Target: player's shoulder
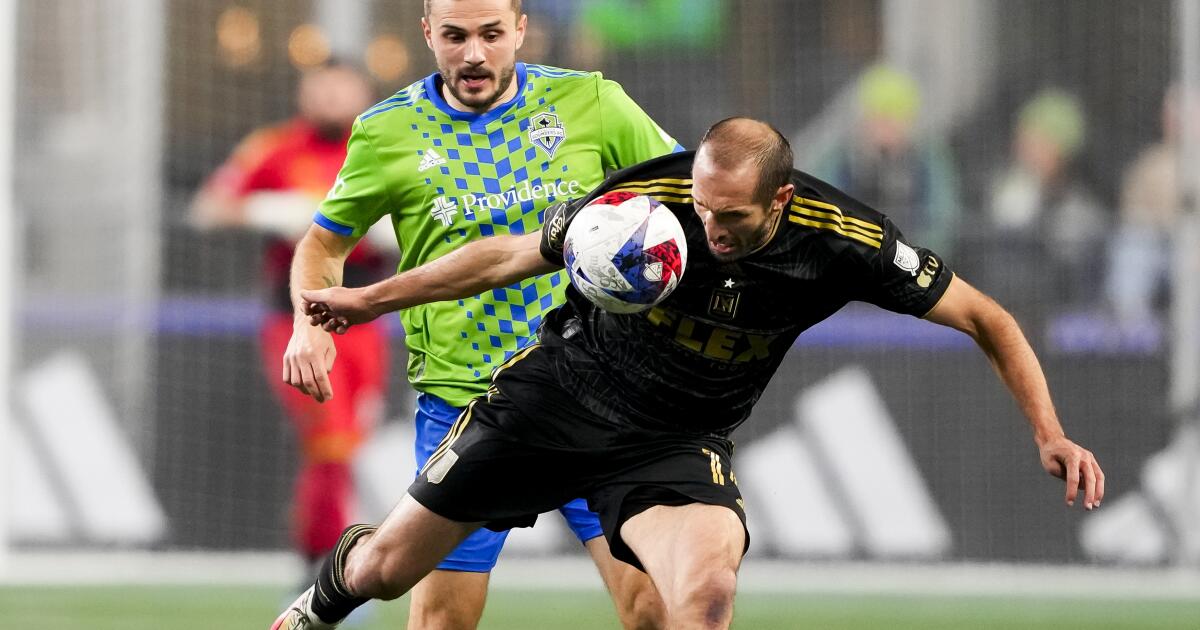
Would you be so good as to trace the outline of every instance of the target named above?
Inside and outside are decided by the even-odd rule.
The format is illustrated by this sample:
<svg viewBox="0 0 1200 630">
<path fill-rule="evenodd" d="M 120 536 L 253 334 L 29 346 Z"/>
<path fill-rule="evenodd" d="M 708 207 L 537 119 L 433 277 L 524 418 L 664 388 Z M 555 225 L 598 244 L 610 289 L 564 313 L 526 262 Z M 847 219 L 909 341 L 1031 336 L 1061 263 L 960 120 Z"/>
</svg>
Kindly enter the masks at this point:
<svg viewBox="0 0 1200 630">
<path fill-rule="evenodd" d="M 422 79 L 409 85 L 369 108 L 358 117 L 361 125 L 377 125 L 381 122 L 411 113 L 424 101 L 428 100 L 426 93 L 426 79 Z"/>
<path fill-rule="evenodd" d="M 540 64 L 525 63 L 524 66 L 527 76 L 541 79 L 561 81 L 567 81 L 592 80 L 601 78 L 601 74 L 597 72 L 585 71 L 562 68 L 548 65 Z"/>
<path fill-rule="evenodd" d="M 685 178 L 689 188 L 691 183 L 691 173 L 695 155 L 695 151 L 681 151 L 652 158 L 613 173 L 607 180 L 614 183 L 653 182 L 668 178 Z"/>
<path fill-rule="evenodd" d="M 789 230 L 802 235 L 827 240 L 833 246 L 855 244 L 878 250 L 882 247 L 885 236 L 886 217 L 877 211 L 834 186 L 802 171 L 793 170 L 792 181 L 795 187 L 792 199 L 785 211 Z"/>
<path fill-rule="evenodd" d="M 588 95 L 596 95 L 611 89 L 617 84 L 603 77 L 602 73 L 595 71 L 585 71 L 562 68 L 540 64 L 534 64 L 524 63 L 522 68 L 527 81 L 534 92 L 546 91 L 559 92 L 585 91 Z"/>
<path fill-rule="evenodd" d="M 692 167 L 695 155 L 695 151 L 681 151 L 653 158 L 612 173 L 601 186 L 596 189 L 589 198 L 593 198 L 607 192 L 620 190 L 644 194 L 663 202 L 682 203 L 691 203 Z"/>
</svg>

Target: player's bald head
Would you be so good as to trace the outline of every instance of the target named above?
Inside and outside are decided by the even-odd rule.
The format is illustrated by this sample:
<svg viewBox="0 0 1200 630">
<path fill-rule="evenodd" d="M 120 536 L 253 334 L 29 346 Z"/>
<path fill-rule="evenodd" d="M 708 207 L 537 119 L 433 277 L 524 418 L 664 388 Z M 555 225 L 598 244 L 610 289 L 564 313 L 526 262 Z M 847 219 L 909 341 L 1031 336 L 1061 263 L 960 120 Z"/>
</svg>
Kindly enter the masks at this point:
<svg viewBox="0 0 1200 630">
<path fill-rule="evenodd" d="M 697 152 L 697 160 L 709 160 L 722 171 L 737 171 L 752 165 L 758 177 L 753 196 L 755 202 L 765 205 L 769 203 L 779 189 L 789 183 L 794 161 L 790 144 L 780 132 L 768 123 L 749 118 L 733 117 L 721 121 L 710 127 L 703 137 Z"/>
<path fill-rule="evenodd" d="M 424 16 L 427 20 L 430 18 L 432 9 L 435 5 L 440 4 L 453 3 L 459 0 L 423 0 L 424 10 Z M 510 0 L 510 6 L 517 17 L 521 16 L 522 8 L 522 0 Z"/>
</svg>

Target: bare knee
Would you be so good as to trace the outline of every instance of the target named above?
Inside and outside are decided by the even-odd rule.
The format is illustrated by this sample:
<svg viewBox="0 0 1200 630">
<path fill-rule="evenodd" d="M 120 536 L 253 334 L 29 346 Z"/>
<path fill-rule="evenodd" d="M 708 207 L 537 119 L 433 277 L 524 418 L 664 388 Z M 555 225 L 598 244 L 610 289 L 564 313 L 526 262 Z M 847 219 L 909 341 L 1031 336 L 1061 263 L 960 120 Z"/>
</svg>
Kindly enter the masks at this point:
<svg viewBox="0 0 1200 630">
<path fill-rule="evenodd" d="M 712 569 L 693 576 L 679 584 L 676 592 L 667 604 L 671 620 L 671 626 L 684 624 L 688 627 L 719 628 L 726 627 L 732 617 L 733 605 L 737 582 L 736 573 L 733 569 Z"/>
</svg>

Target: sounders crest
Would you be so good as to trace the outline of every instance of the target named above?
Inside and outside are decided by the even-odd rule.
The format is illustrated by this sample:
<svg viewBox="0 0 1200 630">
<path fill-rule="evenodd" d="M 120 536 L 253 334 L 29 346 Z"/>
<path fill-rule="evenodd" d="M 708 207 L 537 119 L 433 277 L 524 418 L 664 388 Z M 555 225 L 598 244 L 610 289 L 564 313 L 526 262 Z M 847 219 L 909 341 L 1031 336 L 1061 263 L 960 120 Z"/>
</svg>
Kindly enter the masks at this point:
<svg viewBox="0 0 1200 630">
<path fill-rule="evenodd" d="M 531 142 L 545 151 L 549 157 L 553 158 L 557 149 L 565 139 L 565 130 L 556 114 L 546 112 L 542 112 L 537 114 L 530 119 L 529 138 Z"/>
</svg>

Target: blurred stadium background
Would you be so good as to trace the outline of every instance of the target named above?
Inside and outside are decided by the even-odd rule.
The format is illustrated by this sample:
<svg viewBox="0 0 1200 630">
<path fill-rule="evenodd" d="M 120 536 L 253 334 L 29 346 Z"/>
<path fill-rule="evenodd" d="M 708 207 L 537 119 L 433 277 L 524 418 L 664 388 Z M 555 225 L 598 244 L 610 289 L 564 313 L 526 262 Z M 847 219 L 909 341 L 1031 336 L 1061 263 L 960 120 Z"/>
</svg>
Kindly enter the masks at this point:
<svg viewBox="0 0 1200 630">
<path fill-rule="evenodd" d="M 766 118 L 792 137 L 800 167 L 834 181 L 894 217 L 912 239 L 940 250 L 955 270 L 1012 309 L 1039 351 L 1067 432 L 1096 453 L 1108 474 L 1108 498 L 1096 514 L 1063 507 L 1061 486 L 1041 473 L 1026 425 L 982 356 L 965 337 L 867 308 L 849 308 L 801 338 L 749 422 L 739 431 L 738 476 L 747 499 L 752 535 L 736 626 L 747 628 L 1200 627 L 1200 233 L 1195 212 L 1200 182 L 1200 0 L 525 0 L 532 24 L 523 60 L 605 72 L 687 147 L 716 119 L 737 114 Z M 0 214 L 4 220 L 0 456 L 0 628 L 264 627 L 301 573 L 288 548 L 287 514 L 295 446 L 256 357 L 255 333 L 268 298 L 260 288 L 264 235 L 246 230 L 200 231 L 189 223 L 186 209 L 200 182 L 251 129 L 290 116 L 298 71 L 338 54 L 368 68 L 382 98 L 434 70 L 419 31 L 420 1 L 405 0 L 2 0 Z M 483 627 L 617 627 L 599 585 L 556 516 L 512 538 Z M 357 466 L 363 518 L 379 519 L 411 478 L 411 392 L 397 375 L 390 386 L 386 420 Z M 378 607 L 371 627 L 396 627 L 404 605 Z M 395 375 L 403 374 L 402 332 L 393 320 Z"/>
</svg>

